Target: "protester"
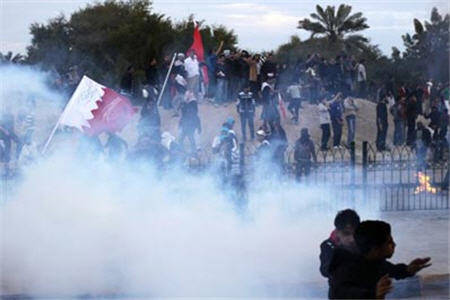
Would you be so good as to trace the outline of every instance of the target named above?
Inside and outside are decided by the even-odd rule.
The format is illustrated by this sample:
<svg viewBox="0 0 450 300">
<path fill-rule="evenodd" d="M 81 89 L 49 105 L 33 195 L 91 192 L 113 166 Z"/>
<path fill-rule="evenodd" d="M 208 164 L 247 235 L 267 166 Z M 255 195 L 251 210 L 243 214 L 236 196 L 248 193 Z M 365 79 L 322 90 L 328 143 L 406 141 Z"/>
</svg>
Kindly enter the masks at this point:
<svg viewBox="0 0 450 300">
<path fill-rule="evenodd" d="M 159 70 L 157 66 L 157 62 L 156 58 L 152 58 L 149 60 L 149 64 L 145 71 L 146 80 L 146 84 L 150 86 L 150 88 L 154 88 L 159 89 L 160 83 L 160 75 Z"/>
<path fill-rule="evenodd" d="M 430 266 L 430 258 L 418 258 L 413 260 L 409 265 L 403 264 L 392 264 L 386 260 L 393 256 L 396 245 L 391 234 L 391 228 L 389 224 L 382 221 L 363 221 L 355 230 L 354 237 L 359 253 L 356 254 L 343 249 L 337 249 L 330 265 L 330 284 L 329 297 L 332 299 L 383 299 L 392 290 L 392 283 L 390 278 L 403 279 L 414 275 L 419 271 L 426 267 Z"/>
<path fill-rule="evenodd" d="M 335 149 L 341 147 L 341 141 L 343 121 L 343 114 L 344 108 L 342 102 L 342 96 L 339 92 L 331 102 L 330 107 L 330 114 L 333 131 L 333 146 Z"/>
<path fill-rule="evenodd" d="M 143 97 L 146 101 L 143 106 L 141 110 L 141 117 L 138 124 L 138 129 L 139 135 L 146 135 L 144 134 L 152 135 L 156 132 L 160 132 L 161 123 L 161 119 L 158 108 L 157 103 L 157 90 L 153 88 L 149 88 L 147 89 L 143 89 Z"/>
<path fill-rule="evenodd" d="M 321 141 L 321 148 L 319 148 L 323 151 L 327 151 L 329 149 L 328 147 L 328 143 L 331 133 L 330 125 L 331 121 L 330 114 L 329 104 L 326 98 L 324 97 L 318 106 L 320 127 L 321 127 L 322 132 Z"/>
<path fill-rule="evenodd" d="M 216 82 L 217 84 L 216 89 L 215 102 L 218 104 L 222 104 L 226 102 L 227 100 L 228 91 L 229 71 L 227 66 L 225 63 L 225 57 L 224 55 L 220 55 L 216 65 L 215 74 Z"/>
<path fill-rule="evenodd" d="M 407 101 L 406 106 L 407 129 L 407 138 L 406 142 L 408 146 L 413 146 L 414 143 L 416 139 L 416 121 L 418 116 L 417 101 L 416 97 L 414 96 L 410 96 Z"/>
<path fill-rule="evenodd" d="M 269 137 L 268 136 L 267 132 L 263 129 L 261 128 L 256 131 L 256 135 L 258 143 L 257 149 L 255 153 L 256 157 L 259 161 L 259 162 L 266 161 L 270 158 L 271 146 L 271 144 L 267 137 Z"/>
<path fill-rule="evenodd" d="M 188 58 L 184 61 L 184 66 L 186 71 L 187 89 L 194 94 L 194 95 L 197 99 L 199 93 L 200 79 L 200 68 L 195 51 L 194 50 L 190 50 L 188 54 Z"/>
<path fill-rule="evenodd" d="M 355 139 L 356 123 L 356 114 L 359 109 L 356 103 L 352 97 L 348 97 L 344 100 L 344 104 L 345 120 L 346 118 L 348 132 L 347 137 L 347 147 L 350 148 Z"/>
<path fill-rule="evenodd" d="M 384 96 L 380 97 L 379 101 L 376 108 L 376 119 L 377 131 L 376 146 L 378 151 L 385 151 L 390 149 L 386 146 L 386 140 L 388 128 L 388 107 L 387 109 L 388 101 L 387 96 L 382 95 Z"/>
<path fill-rule="evenodd" d="M 270 134 L 268 140 L 270 141 L 272 154 L 272 161 L 278 168 L 281 174 L 284 172 L 285 158 L 285 152 L 288 146 L 287 136 L 285 131 L 281 125 L 279 121 L 274 121 L 269 123 L 270 129 Z"/>
<path fill-rule="evenodd" d="M 263 82 L 261 89 L 263 110 L 262 111 L 261 118 L 265 124 L 269 124 L 273 122 L 278 122 L 280 119 L 278 108 L 278 95 L 274 88 L 275 82 L 275 78 L 273 73 L 269 73 L 265 76 L 267 77 L 267 81 Z"/>
<path fill-rule="evenodd" d="M 430 129 L 423 124 L 421 121 L 417 122 L 417 139 L 415 140 L 415 144 L 412 146 L 414 147 L 416 151 L 417 161 L 417 169 L 420 170 L 424 170 L 426 167 L 426 161 L 428 150 L 431 146 L 432 142 L 432 135 Z"/>
<path fill-rule="evenodd" d="M 406 108 L 405 99 L 406 98 L 402 97 L 390 108 L 390 111 L 393 117 L 394 123 L 394 138 L 393 143 L 395 146 L 399 146 L 403 145 L 404 141 L 404 128 L 406 117 Z"/>
<path fill-rule="evenodd" d="M 289 97 L 289 103 L 288 110 L 291 114 L 292 115 L 291 119 L 293 120 L 295 124 L 298 124 L 299 118 L 299 110 L 301 106 L 301 88 L 300 82 L 293 82 L 287 89 L 286 91 Z"/>
<path fill-rule="evenodd" d="M 130 96 L 131 96 L 133 92 L 134 80 L 134 67 L 130 65 L 127 69 L 126 72 L 123 76 L 120 83 L 120 92 L 125 95 Z"/>
<path fill-rule="evenodd" d="M 185 138 L 188 138 L 191 146 L 191 151 L 193 154 L 196 150 L 196 144 L 194 135 L 196 131 L 200 134 L 201 132 L 201 126 L 200 119 L 198 115 L 198 105 L 194 93 L 187 91 L 185 101 L 181 105 L 181 116 L 179 124 L 180 132 L 179 142 L 182 148 L 183 147 Z"/>
<path fill-rule="evenodd" d="M 247 82 L 247 86 L 238 94 L 238 99 L 236 104 L 237 108 L 237 112 L 238 112 L 240 116 L 242 136 L 243 141 L 246 141 L 246 129 L 247 123 L 249 128 L 251 141 L 254 139 L 254 119 L 255 109 L 256 103 L 253 94 L 250 90 L 249 84 Z"/>
<path fill-rule="evenodd" d="M 330 276 L 330 266 L 337 248 L 341 248 L 346 249 L 352 252 L 356 252 L 356 246 L 353 235 L 355 230 L 360 223 L 360 218 L 356 211 L 350 209 L 346 209 L 338 212 L 334 220 L 335 229 L 331 233 L 329 238 L 321 243 L 320 248 L 320 272 L 324 277 L 329 278 Z"/>
<path fill-rule="evenodd" d="M 357 80 L 359 92 L 358 94 L 360 98 L 365 98 L 367 91 L 367 78 L 365 64 L 364 66 L 365 60 L 363 59 L 357 64 L 356 68 L 357 74 Z"/>
<path fill-rule="evenodd" d="M 299 182 L 302 176 L 306 177 L 309 176 L 312 162 L 317 163 L 317 161 L 314 144 L 309 135 L 307 128 L 301 128 L 300 138 L 296 142 L 294 152 L 294 157 L 296 164 L 296 180 Z M 310 160 L 313 159 L 313 161 Z"/>
</svg>

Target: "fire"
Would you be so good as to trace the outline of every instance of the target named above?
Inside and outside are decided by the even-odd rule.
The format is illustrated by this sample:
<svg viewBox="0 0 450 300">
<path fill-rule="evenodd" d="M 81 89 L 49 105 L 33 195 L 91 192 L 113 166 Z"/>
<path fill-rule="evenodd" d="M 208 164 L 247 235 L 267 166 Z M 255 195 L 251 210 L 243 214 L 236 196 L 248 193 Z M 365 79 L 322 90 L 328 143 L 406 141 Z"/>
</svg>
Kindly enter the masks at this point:
<svg viewBox="0 0 450 300">
<path fill-rule="evenodd" d="M 433 194 L 434 194 L 437 192 L 436 188 L 432 187 L 430 183 L 430 177 L 421 172 L 418 172 L 417 176 L 419 181 L 419 186 L 416 187 L 414 193 L 414 194 L 418 194 L 422 192 L 429 192 Z"/>
</svg>

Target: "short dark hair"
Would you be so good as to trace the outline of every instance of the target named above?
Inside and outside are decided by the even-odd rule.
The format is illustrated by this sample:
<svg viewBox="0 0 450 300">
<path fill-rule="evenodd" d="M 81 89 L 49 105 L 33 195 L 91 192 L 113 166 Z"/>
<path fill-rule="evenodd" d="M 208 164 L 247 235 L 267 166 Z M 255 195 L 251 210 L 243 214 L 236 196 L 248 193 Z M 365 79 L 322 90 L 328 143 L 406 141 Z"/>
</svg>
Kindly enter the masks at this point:
<svg viewBox="0 0 450 300">
<path fill-rule="evenodd" d="M 388 239 L 391 234 L 391 228 L 389 224 L 385 222 L 377 220 L 371 220 L 367 221 L 361 222 L 355 231 L 354 236 L 355 241 L 362 255 L 364 255 L 370 252 L 374 248 L 383 245 Z"/>
<path fill-rule="evenodd" d="M 360 224 L 360 218 L 358 214 L 354 210 L 350 209 L 344 209 L 346 210 L 339 211 L 335 218 L 334 223 L 336 229 L 340 230 L 344 229 L 347 225 L 350 225 L 355 228 Z"/>
</svg>

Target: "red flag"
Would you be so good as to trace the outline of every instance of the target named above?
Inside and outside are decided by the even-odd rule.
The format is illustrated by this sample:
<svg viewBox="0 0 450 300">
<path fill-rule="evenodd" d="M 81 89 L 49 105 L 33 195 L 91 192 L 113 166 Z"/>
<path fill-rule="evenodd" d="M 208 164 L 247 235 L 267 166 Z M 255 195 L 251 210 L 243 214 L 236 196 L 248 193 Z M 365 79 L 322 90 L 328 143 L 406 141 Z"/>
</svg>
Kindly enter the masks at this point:
<svg viewBox="0 0 450 300">
<path fill-rule="evenodd" d="M 204 49 L 201 35 L 199 29 L 198 24 L 195 24 L 195 26 L 193 34 L 193 43 L 186 53 L 188 53 L 193 50 L 194 50 L 197 56 L 197 60 L 201 63 L 205 63 L 204 54 Z M 201 68 L 202 71 L 203 79 L 206 84 L 209 82 L 208 74 L 206 65 Z"/>
<path fill-rule="evenodd" d="M 278 93 L 279 108 L 282 114 L 284 120 L 285 119 L 287 118 L 287 116 L 286 110 L 283 99 L 282 98 L 280 93 Z"/>
<path fill-rule="evenodd" d="M 61 116 L 60 123 L 61 124 L 77 128 L 88 135 L 97 135 L 103 132 L 116 132 L 122 130 L 125 125 L 129 122 L 136 111 L 129 99 L 117 93 L 111 89 L 99 84 L 86 76 L 84 76 L 80 82 Z"/>
<path fill-rule="evenodd" d="M 132 118 L 136 110 L 131 104 L 129 99 L 108 88 L 104 88 L 104 94 L 100 102 L 98 100 L 98 108 L 92 111 L 94 118 L 90 120 L 88 120 L 90 127 L 84 128 L 84 132 L 90 135 L 97 135 L 103 132 L 117 132 L 121 131 Z"/>
</svg>

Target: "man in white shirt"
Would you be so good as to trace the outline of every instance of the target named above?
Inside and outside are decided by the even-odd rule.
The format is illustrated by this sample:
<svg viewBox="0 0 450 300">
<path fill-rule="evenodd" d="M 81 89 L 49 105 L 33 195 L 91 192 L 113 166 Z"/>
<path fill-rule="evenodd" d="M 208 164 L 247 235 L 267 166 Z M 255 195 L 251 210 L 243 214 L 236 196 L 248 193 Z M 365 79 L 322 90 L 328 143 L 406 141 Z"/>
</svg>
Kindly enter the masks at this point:
<svg viewBox="0 0 450 300">
<path fill-rule="evenodd" d="M 367 83 L 366 69 L 364 65 L 365 61 L 364 59 L 361 59 L 359 63 L 358 63 L 356 67 L 357 75 L 357 81 L 359 89 L 359 97 L 364 98 L 366 95 L 366 81 Z"/>
<path fill-rule="evenodd" d="M 294 81 L 287 89 L 287 93 L 289 96 L 289 104 L 288 109 L 291 114 L 292 114 L 292 118 L 291 119 L 295 122 L 293 123 L 298 124 L 299 118 L 299 110 L 301 106 L 301 87 L 300 82 L 296 83 Z"/>
<path fill-rule="evenodd" d="M 328 142 L 331 134 L 330 130 L 330 126 L 331 120 L 329 110 L 329 104 L 325 96 L 321 101 L 318 106 L 319 114 L 319 118 L 320 126 L 322 131 L 321 144 L 321 150 L 324 151 L 328 150 Z"/>
<path fill-rule="evenodd" d="M 187 89 L 195 94 L 197 98 L 198 95 L 199 89 L 199 80 L 200 74 L 199 63 L 197 59 L 197 57 L 194 50 L 189 51 L 189 57 L 185 60 L 184 65 L 187 75 Z"/>
</svg>

